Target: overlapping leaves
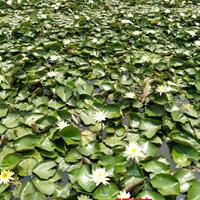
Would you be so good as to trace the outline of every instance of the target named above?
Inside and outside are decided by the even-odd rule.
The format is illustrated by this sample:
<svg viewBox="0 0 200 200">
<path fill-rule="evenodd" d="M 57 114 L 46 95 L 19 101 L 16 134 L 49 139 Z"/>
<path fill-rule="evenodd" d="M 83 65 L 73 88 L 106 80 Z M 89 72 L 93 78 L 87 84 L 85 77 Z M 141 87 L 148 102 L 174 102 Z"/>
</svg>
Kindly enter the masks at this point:
<svg viewBox="0 0 200 200">
<path fill-rule="evenodd" d="M 0 198 L 8 200 L 14 197 L 20 199 L 47 199 L 47 195 L 54 199 L 75 199 L 82 194 L 86 194 L 95 199 L 115 199 L 120 190 L 126 189 L 135 197 L 150 197 L 157 200 L 173 199 L 180 194 L 184 194 L 188 200 L 200 200 L 199 183 L 196 177 L 199 177 L 200 129 L 200 94 L 200 59 L 199 55 L 200 41 L 199 21 L 200 15 L 198 1 L 128 1 L 102 0 L 94 1 L 50 1 L 9 0 L 0 3 L 0 119 L 0 170 L 11 170 L 15 173 L 14 180 L 10 184 L 0 184 Z M 124 155 L 124 149 L 132 142 L 137 142 L 142 148 L 146 156 L 144 160 L 137 163 L 126 159 Z M 108 186 L 101 185 L 97 186 L 91 179 L 91 171 L 101 166 L 110 172 L 110 182 Z M 162 145 L 167 143 L 169 148 L 164 155 L 161 151 Z M 103 114 L 103 119 L 99 120 L 99 113 Z"/>
</svg>

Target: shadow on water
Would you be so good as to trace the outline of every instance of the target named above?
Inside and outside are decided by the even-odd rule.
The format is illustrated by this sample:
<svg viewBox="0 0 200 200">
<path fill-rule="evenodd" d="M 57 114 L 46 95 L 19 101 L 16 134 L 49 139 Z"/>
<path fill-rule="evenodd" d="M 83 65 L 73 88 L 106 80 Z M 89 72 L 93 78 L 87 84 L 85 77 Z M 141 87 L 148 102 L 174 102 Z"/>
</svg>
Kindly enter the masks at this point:
<svg viewBox="0 0 200 200">
<path fill-rule="evenodd" d="M 175 172 L 179 169 L 177 167 L 176 169 L 176 164 L 173 160 L 170 153 L 169 147 L 167 143 L 168 142 L 163 142 L 160 148 L 158 148 L 157 152 L 157 156 L 162 156 L 164 157 L 169 161 L 171 170 Z"/>
</svg>

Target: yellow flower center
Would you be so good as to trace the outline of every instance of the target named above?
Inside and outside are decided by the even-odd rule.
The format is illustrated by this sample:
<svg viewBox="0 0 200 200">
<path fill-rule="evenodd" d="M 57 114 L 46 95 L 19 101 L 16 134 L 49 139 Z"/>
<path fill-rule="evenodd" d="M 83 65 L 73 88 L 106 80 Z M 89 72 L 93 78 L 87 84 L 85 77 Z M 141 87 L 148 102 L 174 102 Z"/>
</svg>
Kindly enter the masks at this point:
<svg viewBox="0 0 200 200">
<path fill-rule="evenodd" d="M 131 152 L 134 154 L 136 154 L 138 150 L 136 148 L 132 148 Z"/>
<path fill-rule="evenodd" d="M 165 86 L 160 86 L 159 88 L 160 92 L 165 92 L 165 88 L 166 90 Z"/>
<path fill-rule="evenodd" d="M 5 172 L 7 171 L 3 172 L 2 171 L 1 177 L 4 179 L 8 179 L 10 177 L 9 172 Z"/>
<path fill-rule="evenodd" d="M 104 173 L 99 173 L 99 176 L 102 177 L 104 176 Z"/>
</svg>

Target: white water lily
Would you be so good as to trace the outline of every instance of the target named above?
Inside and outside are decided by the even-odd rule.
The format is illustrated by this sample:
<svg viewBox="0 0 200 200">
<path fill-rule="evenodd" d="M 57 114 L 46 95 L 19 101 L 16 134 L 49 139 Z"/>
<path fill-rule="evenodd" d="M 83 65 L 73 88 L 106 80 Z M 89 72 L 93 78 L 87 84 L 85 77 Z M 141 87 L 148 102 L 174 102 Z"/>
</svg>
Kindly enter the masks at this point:
<svg viewBox="0 0 200 200">
<path fill-rule="evenodd" d="M 194 42 L 196 46 L 200 47 L 200 40 L 198 40 Z"/>
<path fill-rule="evenodd" d="M 99 111 L 97 112 L 96 112 L 94 117 L 95 121 L 100 122 L 104 121 L 105 119 L 106 121 L 107 113 L 103 111 Z"/>
<path fill-rule="evenodd" d="M 164 93 L 169 92 L 170 87 L 169 89 L 169 87 L 164 85 L 161 85 L 157 87 L 156 91 L 161 95 Z"/>
<path fill-rule="evenodd" d="M 121 20 L 121 23 L 124 24 L 132 24 L 132 22 L 131 21 L 127 19 L 125 19 Z"/>
<path fill-rule="evenodd" d="M 52 5 L 51 7 L 55 9 L 56 10 L 58 10 L 60 8 L 61 4 L 60 2 L 57 3 Z"/>
<path fill-rule="evenodd" d="M 41 14 L 38 16 L 42 19 L 47 19 L 47 15 L 45 14 Z"/>
<path fill-rule="evenodd" d="M 8 170 L 9 171 L 3 170 L 0 175 L 0 184 L 6 184 L 11 183 L 9 182 L 15 178 L 11 177 L 15 174 L 13 172 Z"/>
<path fill-rule="evenodd" d="M 85 195 L 80 195 L 78 198 L 78 200 L 91 200 L 91 198 L 89 196 Z"/>
<path fill-rule="evenodd" d="M 95 182 L 96 186 L 97 186 L 102 183 L 102 184 L 107 185 L 109 180 L 111 179 L 107 177 L 110 175 L 108 174 L 110 173 L 106 172 L 105 168 L 98 168 L 94 170 L 93 169 L 91 177 L 93 182 Z"/>
<path fill-rule="evenodd" d="M 92 44 L 93 42 L 94 44 L 98 42 L 98 39 L 97 38 L 93 38 L 92 40 Z"/>
<path fill-rule="evenodd" d="M 125 153 L 124 151 L 125 156 L 129 159 L 133 159 L 137 162 L 141 159 L 139 158 L 144 158 L 145 156 L 144 152 L 143 152 L 141 147 L 136 143 L 130 143 L 126 148 Z"/>
<path fill-rule="evenodd" d="M 0 83 L 5 82 L 7 82 L 4 76 L 2 75 L 0 75 Z"/>
<path fill-rule="evenodd" d="M 68 122 L 66 121 L 61 121 L 56 124 L 58 129 L 61 130 L 66 127 L 69 126 Z"/>
<path fill-rule="evenodd" d="M 47 76 L 50 77 L 55 77 L 57 74 L 57 72 L 53 71 L 51 71 L 47 73 Z"/>
<path fill-rule="evenodd" d="M 136 30 L 135 32 L 134 30 L 132 34 L 135 36 L 139 36 L 141 33 L 141 32 Z"/>
<path fill-rule="evenodd" d="M 132 197 L 131 196 L 129 192 L 124 191 L 120 191 L 120 194 L 116 197 L 122 200 L 128 198 Z"/>
<path fill-rule="evenodd" d="M 125 92 L 125 97 L 128 98 L 132 99 L 135 98 L 135 93 L 131 92 L 127 92 L 126 94 Z"/>
<path fill-rule="evenodd" d="M 59 72 L 53 71 L 51 71 L 47 73 L 47 76 L 51 78 L 54 77 L 62 77 L 62 74 Z"/>
<path fill-rule="evenodd" d="M 196 35 L 196 31 L 190 30 L 186 32 L 188 32 L 188 34 L 189 34 L 193 37 L 197 36 Z"/>
<path fill-rule="evenodd" d="M 88 3 L 89 4 L 93 4 L 95 2 L 93 0 L 89 0 Z"/>
<path fill-rule="evenodd" d="M 60 57 L 56 55 L 51 55 L 53 56 L 50 56 L 49 60 L 52 62 L 54 62 L 58 60 L 59 60 Z"/>
<path fill-rule="evenodd" d="M 164 12 L 165 13 L 169 13 L 172 12 L 168 9 L 165 9 Z"/>
<path fill-rule="evenodd" d="M 13 1 L 12 0 L 8 0 L 7 3 L 7 5 L 12 5 Z"/>
<path fill-rule="evenodd" d="M 149 34 L 155 34 L 157 32 L 155 30 L 151 29 L 150 29 L 146 31 L 147 34 L 151 33 Z"/>
</svg>

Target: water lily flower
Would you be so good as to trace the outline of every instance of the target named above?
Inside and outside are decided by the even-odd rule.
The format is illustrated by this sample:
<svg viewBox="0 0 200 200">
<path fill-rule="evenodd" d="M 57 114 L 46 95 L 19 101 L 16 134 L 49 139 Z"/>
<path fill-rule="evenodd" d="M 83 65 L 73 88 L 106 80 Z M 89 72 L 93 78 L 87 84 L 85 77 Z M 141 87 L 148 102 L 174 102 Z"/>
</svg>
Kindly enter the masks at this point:
<svg viewBox="0 0 200 200">
<path fill-rule="evenodd" d="M 91 177 L 93 182 L 95 182 L 96 186 L 97 186 L 102 183 L 102 184 L 107 185 L 109 180 L 111 179 L 107 177 L 110 175 L 108 174 L 110 173 L 106 172 L 105 168 L 100 168 L 102 167 L 98 168 L 92 171 L 92 173 Z"/>
<path fill-rule="evenodd" d="M 98 41 L 98 39 L 97 38 L 93 38 L 92 41 L 92 43 L 97 43 Z"/>
<path fill-rule="evenodd" d="M 169 87 L 164 85 L 159 85 L 161 86 L 157 86 L 159 87 L 155 90 L 159 93 L 160 93 L 161 96 L 163 93 L 169 92 Z"/>
<path fill-rule="evenodd" d="M 78 198 L 78 200 L 91 200 L 91 198 L 89 196 L 85 195 L 80 195 Z"/>
<path fill-rule="evenodd" d="M 13 1 L 12 0 L 8 0 L 7 3 L 7 5 L 12 5 Z"/>
<path fill-rule="evenodd" d="M 172 12 L 168 9 L 165 9 L 164 12 L 165 13 L 169 13 Z"/>
<path fill-rule="evenodd" d="M 5 82 L 7 82 L 4 76 L 2 75 L 0 75 L 0 83 Z"/>
<path fill-rule="evenodd" d="M 124 19 L 120 21 L 122 22 L 120 23 L 125 24 L 133 24 L 130 20 L 126 19 Z"/>
<path fill-rule="evenodd" d="M 53 71 L 51 71 L 47 73 L 47 76 L 51 78 L 54 77 L 62 77 L 62 74 L 59 72 Z"/>
<path fill-rule="evenodd" d="M 59 60 L 60 57 L 56 55 L 51 55 L 53 56 L 50 56 L 49 60 L 52 62 L 57 62 L 55 61 Z"/>
<path fill-rule="evenodd" d="M 132 99 L 135 98 L 135 93 L 131 92 L 127 92 L 126 94 L 125 92 L 125 97 L 128 98 Z"/>
<path fill-rule="evenodd" d="M 132 34 L 135 36 L 137 36 L 141 34 L 141 32 L 136 30 L 135 32 L 134 30 Z"/>
<path fill-rule="evenodd" d="M 95 121 L 100 122 L 104 121 L 106 118 L 107 117 L 107 113 L 103 111 L 100 111 L 96 112 L 96 113 L 94 117 Z"/>
<path fill-rule="evenodd" d="M 124 191 L 120 191 L 120 194 L 116 197 L 122 200 L 128 198 L 132 197 L 131 196 L 129 192 Z"/>
<path fill-rule="evenodd" d="M 196 31 L 190 30 L 188 31 L 187 32 L 193 37 L 197 36 L 196 35 Z"/>
<path fill-rule="evenodd" d="M 0 175 L 0 184 L 8 184 L 8 183 L 15 178 L 11 177 L 15 174 L 13 172 L 8 170 L 9 171 L 3 170 Z"/>
<path fill-rule="evenodd" d="M 129 159 L 133 159 L 137 162 L 138 162 L 140 158 L 144 158 L 145 156 L 144 152 L 143 152 L 141 147 L 136 143 L 130 143 L 126 148 L 125 153 L 124 153 L 127 158 Z"/>
<path fill-rule="evenodd" d="M 63 120 L 63 121 L 58 122 L 56 125 L 57 125 L 57 129 L 61 130 L 66 127 L 69 126 L 68 122 L 67 122 Z"/>
<path fill-rule="evenodd" d="M 200 47 L 200 40 L 198 40 L 194 42 L 196 46 Z"/>
<path fill-rule="evenodd" d="M 89 0 L 88 3 L 89 4 L 93 4 L 95 2 L 93 0 Z"/>
</svg>

